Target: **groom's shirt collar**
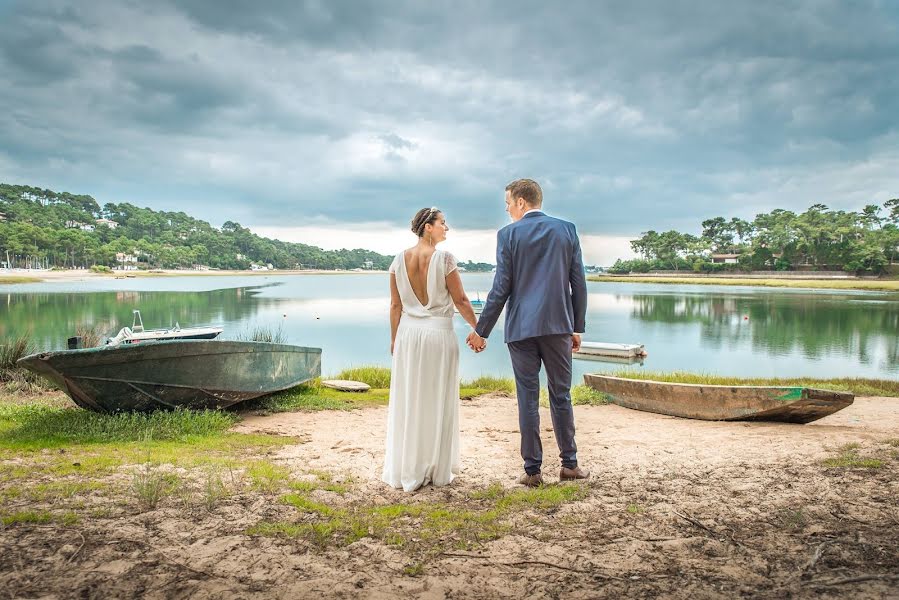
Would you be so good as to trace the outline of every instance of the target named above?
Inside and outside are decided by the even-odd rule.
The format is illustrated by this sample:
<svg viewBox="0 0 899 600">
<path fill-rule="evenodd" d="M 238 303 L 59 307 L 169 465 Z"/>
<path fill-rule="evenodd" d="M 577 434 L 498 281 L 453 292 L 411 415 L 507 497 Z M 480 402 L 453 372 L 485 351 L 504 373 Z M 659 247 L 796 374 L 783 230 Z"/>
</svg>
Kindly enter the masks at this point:
<svg viewBox="0 0 899 600">
<path fill-rule="evenodd" d="M 523 218 L 529 214 L 534 213 L 541 213 L 542 215 L 543 211 L 541 209 L 533 208 L 535 209 L 530 209 L 523 214 L 522 217 Z"/>
</svg>

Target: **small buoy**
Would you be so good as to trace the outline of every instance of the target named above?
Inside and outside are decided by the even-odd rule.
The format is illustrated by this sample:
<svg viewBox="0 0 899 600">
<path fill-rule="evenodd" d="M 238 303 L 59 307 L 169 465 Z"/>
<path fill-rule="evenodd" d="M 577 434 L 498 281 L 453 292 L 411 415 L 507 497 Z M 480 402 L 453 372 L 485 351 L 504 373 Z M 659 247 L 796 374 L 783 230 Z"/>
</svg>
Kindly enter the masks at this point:
<svg viewBox="0 0 899 600">
<path fill-rule="evenodd" d="M 749 318 L 748 316 L 744 316 L 744 320 L 748 320 Z"/>
<path fill-rule="evenodd" d="M 286 318 L 287 316 L 287 314 L 283 314 L 282 317 Z"/>
</svg>

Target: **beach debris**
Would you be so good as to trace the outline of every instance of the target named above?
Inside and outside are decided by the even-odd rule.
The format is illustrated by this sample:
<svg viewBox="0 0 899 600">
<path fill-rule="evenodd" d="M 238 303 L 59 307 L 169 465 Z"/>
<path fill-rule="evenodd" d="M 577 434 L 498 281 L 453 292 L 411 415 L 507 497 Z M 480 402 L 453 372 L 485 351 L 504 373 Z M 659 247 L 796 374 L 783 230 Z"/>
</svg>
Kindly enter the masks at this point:
<svg viewBox="0 0 899 600">
<path fill-rule="evenodd" d="M 322 380 L 321 383 L 322 386 L 342 391 L 355 392 L 365 392 L 371 388 L 368 384 L 361 382 L 349 380 Z"/>
</svg>

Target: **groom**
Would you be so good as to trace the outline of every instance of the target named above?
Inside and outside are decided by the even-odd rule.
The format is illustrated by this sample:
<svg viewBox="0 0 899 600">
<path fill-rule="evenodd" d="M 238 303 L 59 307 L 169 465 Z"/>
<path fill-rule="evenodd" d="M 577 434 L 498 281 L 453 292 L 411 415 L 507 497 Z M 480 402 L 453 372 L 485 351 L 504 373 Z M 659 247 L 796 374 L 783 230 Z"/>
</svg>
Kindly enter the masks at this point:
<svg viewBox="0 0 899 600">
<path fill-rule="evenodd" d="M 542 363 L 547 375 L 551 417 L 561 460 L 560 480 L 586 479 L 590 474 L 578 466 L 573 413 L 570 392 L 572 373 L 572 351 L 579 350 L 584 329 L 587 298 L 585 275 L 579 240 L 573 224 L 542 213 L 542 190 L 536 181 L 520 178 L 505 187 L 506 210 L 514 222 L 499 230 L 497 237 L 497 265 L 493 283 L 475 331 L 468 336 L 468 345 L 476 351 L 481 351 L 504 306 L 506 310 L 505 335 L 515 377 L 518 402 L 521 449 L 525 472 L 518 482 L 531 488 L 542 484 L 542 449 L 539 424 L 539 374 Z"/>
</svg>

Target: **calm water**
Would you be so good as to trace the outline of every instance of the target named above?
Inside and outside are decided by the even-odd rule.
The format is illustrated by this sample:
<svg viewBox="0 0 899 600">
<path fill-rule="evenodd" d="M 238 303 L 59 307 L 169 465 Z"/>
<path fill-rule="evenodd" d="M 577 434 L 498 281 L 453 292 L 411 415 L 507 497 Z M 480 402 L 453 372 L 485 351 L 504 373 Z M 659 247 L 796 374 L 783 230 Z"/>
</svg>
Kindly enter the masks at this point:
<svg viewBox="0 0 899 600">
<path fill-rule="evenodd" d="M 894 378 L 899 374 L 899 294 L 772 289 L 743 287 L 590 283 L 586 340 L 645 344 L 649 355 L 638 368 L 752 376 L 856 376 Z M 0 286 L 0 337 L 30 332 L 42 349 L 61 348 L 77 326 L 97 326 L 111 335 L 131 322 L 131 308 L 140 308 L 146 328 L 165 327 L 177 321 L 183 326 L 222 325 L 227 338 L 235 338 L 259 326 L 281 328 L 290 343 L 323 348 L 323 374 L 333 374 L 345 367 L 367 364 L 390 365 L 387 275 L 352 275 L 152 278 Z M 502 341 L 502 316 L 487 351 L 476 356 L 463 347 L 461 362 L 462 377 L 469 378 L 483 374 L 511 376 L 508 354 Z M 471 297 L 484 297 L 493 279 L 491 274 L 466 274 L 463 279 Z M 575 360 L 575 377 L 578 381 L 585 372 L 620 370 L 623 365 Z M 461 345 L 468 326 L 457 316 L 457 332 Z"/>
</svg>

